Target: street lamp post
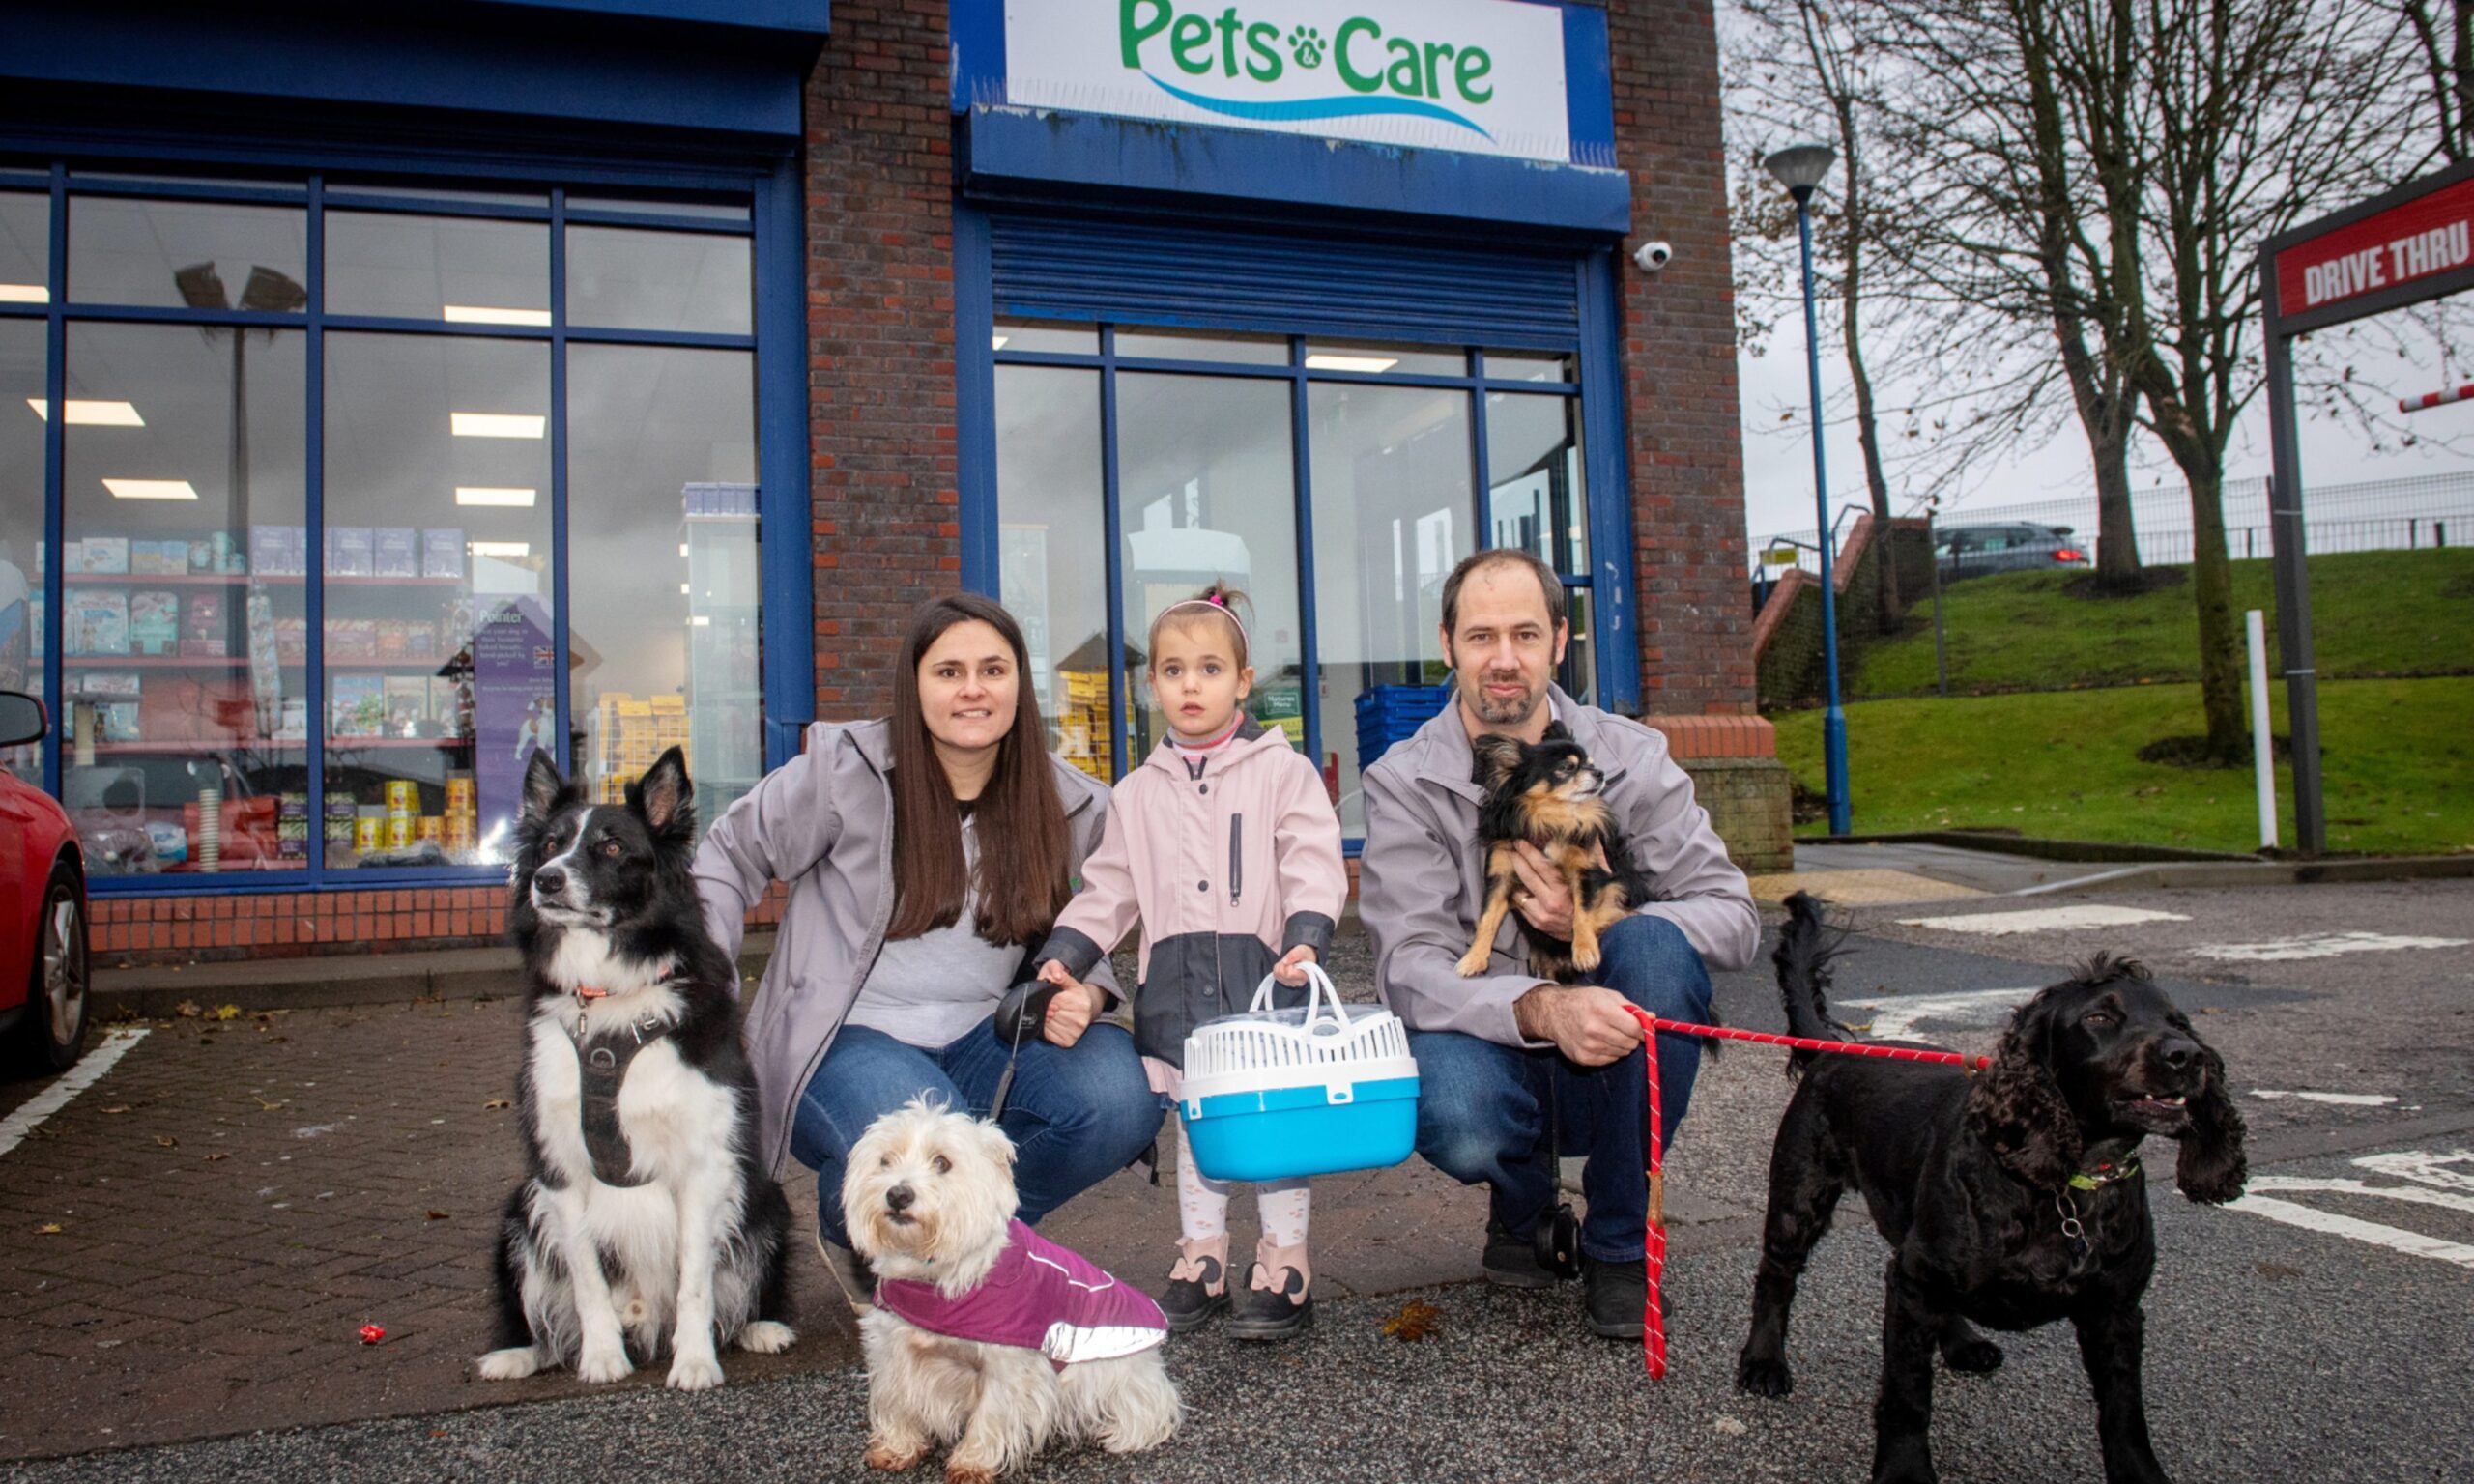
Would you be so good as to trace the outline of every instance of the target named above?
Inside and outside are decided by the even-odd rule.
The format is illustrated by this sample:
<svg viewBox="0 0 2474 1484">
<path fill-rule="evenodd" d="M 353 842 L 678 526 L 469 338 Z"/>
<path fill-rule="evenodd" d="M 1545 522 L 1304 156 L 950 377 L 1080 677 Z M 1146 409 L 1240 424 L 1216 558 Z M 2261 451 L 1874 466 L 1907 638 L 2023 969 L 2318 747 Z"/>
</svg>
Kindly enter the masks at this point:
<svg viewBox="0 0 2474 1484">
<path fill-rule="evenodd" d="M 1846 836 L 1852 830 L 1844 712 L 1842 707 L 1833 577 L 1833 539 L 1830 531 L 1809 205 L 1814 190 L 1835 162 L 1834 150 L 1823 144 L 1793 145 L 1768 156 L 1763 165 L 1790 193 L 1797 205 L 1801 250 L 1803 300 L 1808 359 L 1827 693 L 1824 732 L 1829 826 L 1832 836 Z"/>
</svg>

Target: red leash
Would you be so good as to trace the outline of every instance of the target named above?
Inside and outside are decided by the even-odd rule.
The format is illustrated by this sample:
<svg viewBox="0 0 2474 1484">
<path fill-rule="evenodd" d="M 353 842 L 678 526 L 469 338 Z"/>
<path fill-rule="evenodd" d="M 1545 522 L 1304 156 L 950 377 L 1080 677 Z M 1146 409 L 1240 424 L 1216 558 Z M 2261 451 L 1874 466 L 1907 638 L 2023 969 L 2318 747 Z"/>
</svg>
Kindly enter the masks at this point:
<svg viewBox="0 0 2474 1484">
<path fill-rule="evenodd" d="M 1662 1127 L 1660 1087 L 1655 1040 L 1656 1032 L 1666 1031 L 1712 1040 L 1738 1041 L 1836 1054 L 1867 1056 L 1890 1060 L 1956 1065 L 1972 1071 L 1991 1066 L 1990 1057 L 1969 1057 L 1951 1052 L 1858 1042 L 1825 1041 L 1658 1018 L 1632 1005 L 1625 1008 L 1643 1026 L 1648 1096 L 1648 1216 L 1644 1250 L 1647 1284 L 1644 1319 L 1644 1348 L 1648 1373 L 1653 1380 L 1664 1379 L 1667 1369 L 1660 1292 L 1666 1254 L 1666 1239 L 1663 1223 Z"/>
</svg>

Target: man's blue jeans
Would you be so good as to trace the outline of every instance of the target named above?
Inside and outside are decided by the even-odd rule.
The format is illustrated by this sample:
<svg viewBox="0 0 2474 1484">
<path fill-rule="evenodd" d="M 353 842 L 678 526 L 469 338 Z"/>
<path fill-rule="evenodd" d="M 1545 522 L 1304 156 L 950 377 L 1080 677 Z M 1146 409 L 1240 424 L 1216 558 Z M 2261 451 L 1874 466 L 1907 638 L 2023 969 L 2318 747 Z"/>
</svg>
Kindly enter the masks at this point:
<svg viewBox="0 0 2474 1484">
<path fill-rule="evenodd" d="M 1551 1049 L 1526 1050 L 1453 1032 L 1412 1032 L 1409 1041 L 1421 1073 L 1418 1150 L 1430 1163 L 1464 1183 L 1491 1185 L 1490 1221 L 1505 1231 L 1526 1237 L 1554 1201 L 1557 1164 L 1543 1150 L 1549 1079 L 1560 1110 L 1564 1156 L 1584 1156 L 1582 1251 L 1603 1262 L 1639 1260 L 1647 1222 L 1645 1068 L 1640 1048 L 1608 1067 L 1581 1069 Z M 1705 964 L 1678 928 L 1663 919 L 1633 915 L 1604 934 L 1597 982 L 1657 1016 L 1707 1023 L 1713 990 Z M 1663 1136 L 1670 1144 L 1686 1112 L 1702 1048 L 1695 1038 L 1670 1034 L 1658 1038 Z"/>
<path fill-rule="evenodd" d="M 1094 1024 L 1071 1049 L 1037 1041 L 1024 1042 L 1000 1124 L 1019 1151 L 1016 1175 L 1021 1219 L 1034 1225 L 1050 1211 L 1132 1162 L 1160 1132 L 1164 1102 L 1151 1089 L 1131 1037 L 1117 1025 Z M 985 1117 L 1007 1060 L 1007 1047 L 994 1034 L 992 1016 L 944 1048 L 916 1048 L 870 1027 L 844 1025 L 801 1098 L 793 1117 L 791 1154 L 819 1174 L 820 1228 L 828 1241 L 849 1246 L 840 1200 L 846 1156 L 875 1119 L 924 1094 L 941 1099 L 954 1109 Z"/>
</svg>

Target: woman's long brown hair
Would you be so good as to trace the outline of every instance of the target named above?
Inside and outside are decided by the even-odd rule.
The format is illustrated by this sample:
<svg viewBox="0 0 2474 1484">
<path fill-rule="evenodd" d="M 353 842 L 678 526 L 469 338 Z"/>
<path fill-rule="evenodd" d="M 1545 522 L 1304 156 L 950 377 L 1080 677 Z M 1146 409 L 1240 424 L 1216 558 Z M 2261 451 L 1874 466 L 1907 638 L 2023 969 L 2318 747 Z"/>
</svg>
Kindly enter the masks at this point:
<svg viewBox="0 0 2474 1484">
<path fill-rule="evenodd" d="M 976 895 L 977 935 L 993 944 L 1025 944 L 1048 930 L 1070 895 L 1071 842 L 1030 675 L 1026 644 L 1019 625 L 1001 604 L 966 591 L 932 600 L 917 612 L 900 648 L 891 726 L 895 909 L 886 934 L 893 940 L 913 937 L 958 922 L 967 888 Z M 923 718 L 919 673 L 925 653 L 950 629 L 968 620 L 987 623 L 1011 648 L 1019 683 L 1013 728 L 999 744 L 995 767 L 972 810 L 978 847 L 976 871 L 967 873 L 960 807 Z"/>
</svg>

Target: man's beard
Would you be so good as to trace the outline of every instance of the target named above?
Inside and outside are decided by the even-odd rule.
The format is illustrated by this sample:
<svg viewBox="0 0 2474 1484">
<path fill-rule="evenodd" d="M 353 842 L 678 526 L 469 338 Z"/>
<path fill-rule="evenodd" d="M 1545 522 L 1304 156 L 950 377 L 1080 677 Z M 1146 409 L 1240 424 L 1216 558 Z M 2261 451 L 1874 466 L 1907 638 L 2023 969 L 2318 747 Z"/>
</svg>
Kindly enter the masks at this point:
<svg viewBox="0 0 2474 1484">
<path fill-rule="evenodd" d="M 1535 712 L 1541 698 L 1540 692 L 1525 687 L 1518 699 L 1496 699 L 1485 691 L 1486 678 L 1482 676 L 1478 687 L 1467 694 L 1471 713 L 1482 724 L 1495 727 L 1516 727 L 1526 722 Z"/>
</svg>

